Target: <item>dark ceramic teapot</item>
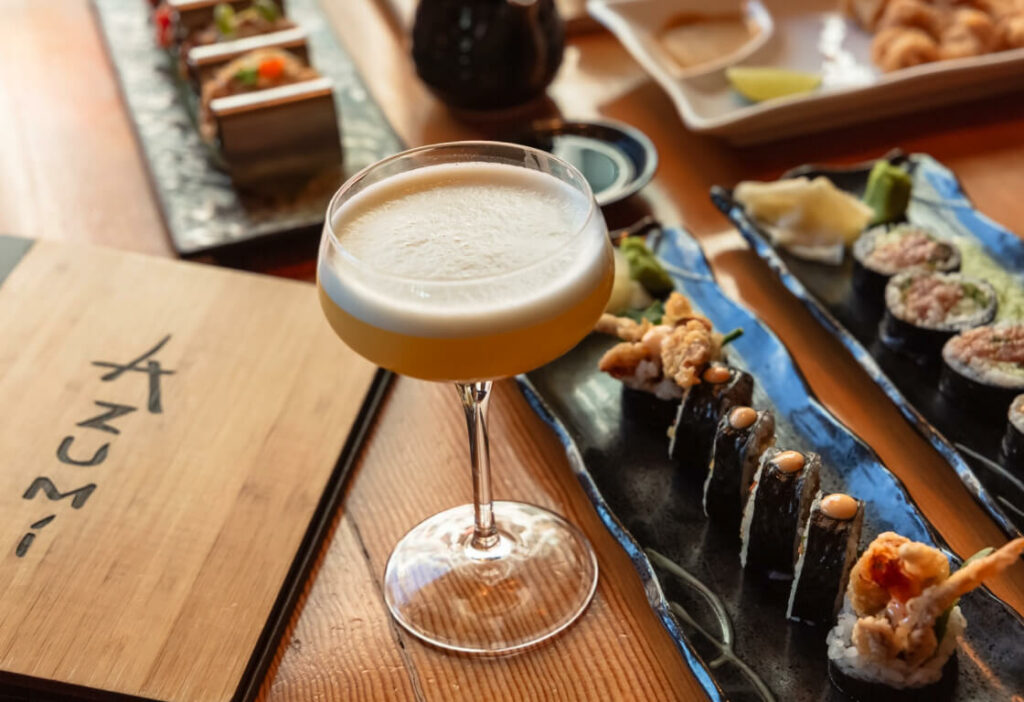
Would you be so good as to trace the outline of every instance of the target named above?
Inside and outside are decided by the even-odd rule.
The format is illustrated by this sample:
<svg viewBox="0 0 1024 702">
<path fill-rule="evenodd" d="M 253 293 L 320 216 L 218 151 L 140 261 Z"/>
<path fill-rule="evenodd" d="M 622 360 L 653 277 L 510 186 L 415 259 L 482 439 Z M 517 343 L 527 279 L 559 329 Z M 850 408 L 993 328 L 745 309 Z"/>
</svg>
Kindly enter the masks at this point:
<svg viewBox="0 0 1024 702">
<path fill-rule="evenodd" d="M 497 110 L 522 105 L 540 96 L 553 78 L 561 62 L 564 48 L 564 29 L 553 0 L 421 0 L 417 9 L 413 31 L 413 57 L 419 76 L 443 101 L 454 107 L 470 110 Z"/>
</svg>

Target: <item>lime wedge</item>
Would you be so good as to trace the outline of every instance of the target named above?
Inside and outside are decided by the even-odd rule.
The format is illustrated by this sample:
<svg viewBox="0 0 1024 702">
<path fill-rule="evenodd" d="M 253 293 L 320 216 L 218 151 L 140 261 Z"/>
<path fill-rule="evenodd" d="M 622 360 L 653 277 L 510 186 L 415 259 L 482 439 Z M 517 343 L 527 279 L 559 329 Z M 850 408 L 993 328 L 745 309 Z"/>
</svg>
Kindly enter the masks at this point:
<svg viewBox="0 0 1024 702">
<path fill-rule="evenodd" d="M 755 102 L 811 92 L 821 84 L 820 74 L 770 67 L 757 67 L 737 66 L 726 69 L 727 77 L 733 88 L 744 97 Z"/>
</svg>

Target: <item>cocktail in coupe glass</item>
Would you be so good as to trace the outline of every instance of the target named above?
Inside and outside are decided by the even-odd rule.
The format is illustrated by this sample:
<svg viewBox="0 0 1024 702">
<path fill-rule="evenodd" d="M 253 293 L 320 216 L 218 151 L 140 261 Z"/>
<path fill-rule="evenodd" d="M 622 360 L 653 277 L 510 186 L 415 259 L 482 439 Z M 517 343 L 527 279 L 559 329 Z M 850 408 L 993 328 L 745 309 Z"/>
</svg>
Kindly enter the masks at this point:
<svg viewBox="0 0 1024 702">
<path fill-rule="evenodd" d="M 547 153 L 522 146 L 492 142 L 459 142 L 412 149 L 368 167 L 344 184 L 330 203 L 320 248 L 318 278 L 320 302 L 333 329 L 346 344 L 374 363 L 410 377 L 455 383 L 468 424 L 475 503 L 449 509 L 422 522 L 402 538 L 390 556 L 384 578 L 385 598 L 396 620 L 412 633 L 437 646 L 464 652 L 493 653 L 513 651 L 544 641 L 570 625 L 585 610 L 597 584 L 597 563 L 584 534 L 557 515 L 533 505 L 504 501 L 492 502 L 486 416 L 491 381 L 537 368 L 569 350 L 593 328 L 610 294 L 614 269 L 605 223 L 585 180 L 573 167 Z"/>
</svg>

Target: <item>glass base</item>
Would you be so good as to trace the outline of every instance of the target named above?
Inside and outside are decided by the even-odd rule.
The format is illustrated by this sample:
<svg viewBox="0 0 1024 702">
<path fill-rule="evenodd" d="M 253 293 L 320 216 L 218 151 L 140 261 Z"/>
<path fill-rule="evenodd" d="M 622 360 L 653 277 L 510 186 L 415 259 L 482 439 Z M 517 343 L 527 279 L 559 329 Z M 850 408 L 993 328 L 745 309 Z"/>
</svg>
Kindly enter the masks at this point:
<svg viewBox="0 0 1024 702">
<path fill-rule="evenodd" d="M 428 518 L 405 535 L 396 546 L 387 563 L 384 580 L 384 597 L 396 621 L 415 636 L 435 646 L 465 653 L 507 653 L 539 644 L 564 630 L 583 613 L 595 592 L 598 572 L 596 557 L 586 537 L 575 527 L 557 515 L 533 505 L 497 500 L 492 504 L 500 541 L 494 548 L 482 552 L 472 547 L 473 505 L 462 505 Z"/>
</svg>

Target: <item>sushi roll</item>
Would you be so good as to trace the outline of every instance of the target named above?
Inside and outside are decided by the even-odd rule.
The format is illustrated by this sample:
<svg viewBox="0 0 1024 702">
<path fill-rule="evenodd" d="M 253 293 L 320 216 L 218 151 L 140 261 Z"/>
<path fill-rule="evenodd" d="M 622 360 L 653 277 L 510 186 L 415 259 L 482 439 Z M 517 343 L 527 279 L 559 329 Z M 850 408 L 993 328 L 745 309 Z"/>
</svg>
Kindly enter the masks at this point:
<svg viewBox="0 0 1024 702">
<path fill-rule="evenodd" d="M 716 429 L 722 414 L 729 411 L 732 407 L 751 404 L 753 389 L 753 377 L 744 371 L 721 364 L 713 364 L 705 370 L 701 378 L 702 382 L 687 389 L 678 407 L 673 424 L 669 430 L 669 457 L 683 468 L 707 470 Z"/>
<path fill-rule="evenodd" d="M 907 271 L 893 276 L 885 287 L 885 313 L 879 327 L 879 338 L 888 347 L 899 352 L 936 358 L 945 342 L 959 332 L 990 323 L 996 315 L 997 300 L 995 291 L 988 282 L 956 273 L 940 273 L 924 271 Z"/>
<path fill-rule="evenodd" d="M 972 411 L 989 411 L 993 414 L 1002 414 L 1016 396 L 1024 392 L 1024 323 L 1003 323 L 971 329 L 951 338 L 942 349 L 943 364 L 939 381 L 939 389 L 946 397 Z"/>
<path fill-rule="evenodd" d="M 832 622 L 840 605 L 850 570 L 855 560 L 864 516 L 864 503 L 842 493 L 824 496 L 819 492 L 812 505 L 808 519 L 802 534 L 787 610 L 787 617 L 792 620 L 812 624 L 824 625 Z"/>
<path fill-rule="evenodd" d="M 879 226 L 871 228 L 859 237 L 852 247 L 853 261 L 853 285 L 866 301 L 872 303 L 881 303 L 887 282 L 893 275 L 911 269 L 919 269 L 942 272 L 954 272 L 960 270 L 961 260 L 960 252 L 953 243 L 942 240 L 929 230 L 917 225 L 901 224 L 894 227 Z"/>
<path fill-rule="evenodd" d="M 774 443 L 775 420 L 771 410 L 757 411 L 748 406 L 736 406 L 722 416 L 718 424 L 703 493 L 704 514 L 728 528 L 738 526 L 755 470 L 764 451 Z"/>
<path fill-rule="evenodd" d="M 1002 443 L 1002 450 L 1006 467 L 1020 473 L 1024 473 L 1024 395 L 1018 395 L 1012 402 L 1008 411 L 1008 418 L 1006 431 Z"/>
<path fill-rule="evenodd" d="M 766 573 L 792 574 L 799 538 L 809 514 L 812 502 L 819 489 L 821 459 L 818 454 L 811 452 L 804 453 L 792 450 L 782 451 L 774 447 L 766 450 L 760 462 L 744 512 L 741 527 L 742 546 L 740 555 L 742 566 Z"/>
<path fill-rule="evenodd" d="M 966 630 L 967 622 L 957 603 L 960 597 L 1016 562 L 1024 550 L 1024 538 L 1018 538 L 994 552 L 973 557 L 951 574 L 948 558 L 937 548 L 910 540 L 892 532 L 884 532 L 875 539 L 853 567 L 843 609 L 826 638 L 830 680 L 841 691 L 854 700 L 869 702 L 937 702 L 951 698 L 956 685 L 958 668 L 956 656 L 957 638 Z"/>
</svg>

